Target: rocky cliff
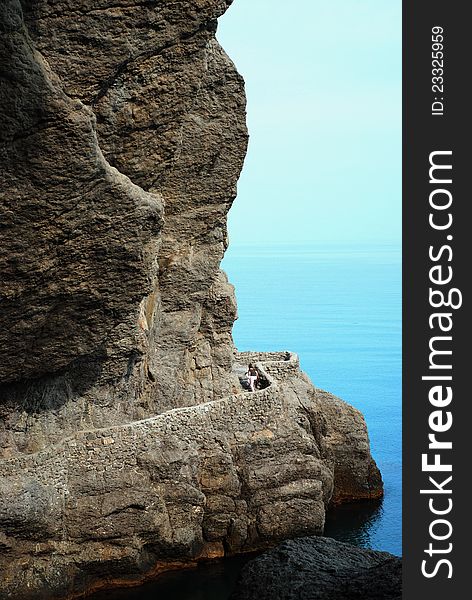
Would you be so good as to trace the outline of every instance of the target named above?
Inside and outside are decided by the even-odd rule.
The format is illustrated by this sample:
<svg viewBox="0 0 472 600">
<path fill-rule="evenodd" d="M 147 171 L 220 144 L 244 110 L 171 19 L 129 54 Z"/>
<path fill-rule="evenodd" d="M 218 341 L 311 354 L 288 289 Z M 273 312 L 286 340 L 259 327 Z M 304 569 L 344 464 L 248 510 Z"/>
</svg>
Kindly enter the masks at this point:
<svg viewBox="0 0 472 600">
<path fill-rule="evenodd" d="M 218 268 L 226 246 L 226 216 L 233 200 L 246 149 L 244 82 L 214 38 L 217 17 L 227 8 L 225 0 L 132 2 L 128 0 L 36 1 L 1 0 L 2 62 L 1 109 L 2 218 L 1 237 L 2 308 L 0 319 L 0 344 L 6 350 L 0 369 L 2 415 L 6 447 L 35 450 L 73 428 L 134 420 L 169 408 L 213 399 L 231 392 L 231 328 L 236 312 L 233 291 Z"/>
<path fill-rule="evenodd" d="M 296 358 L 279 355 L 235 356 L 230 332 L 236 315 L 235 292 L 218 266 L 227 246 L 226 215 L 234 199 L 247 145 L 244 83 L 215 38 L 216 22 L 231 0 L 0 0 L 0 303 L 0 477 L 0 598 L 59 598 L 119 580 L 139 580 L 151 573 L 202 558 L 252 550 L 286 537 L 321 532 L 328 503 L 381 495 L 381 479 L 371 455 L 363 416 L 336 398 L 315 388 L 299 370 Z M 241 392 L 236 361 L 259 360 L 269 387 L 253 395 Z"/>
</svg>

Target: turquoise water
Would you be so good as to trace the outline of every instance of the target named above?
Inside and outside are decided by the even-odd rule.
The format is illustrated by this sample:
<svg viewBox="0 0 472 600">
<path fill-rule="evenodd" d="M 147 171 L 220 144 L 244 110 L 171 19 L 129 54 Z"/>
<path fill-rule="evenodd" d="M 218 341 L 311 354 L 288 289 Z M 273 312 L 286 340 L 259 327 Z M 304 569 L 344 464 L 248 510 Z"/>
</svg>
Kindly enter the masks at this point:
<svg viewBox="0 0 472 600">
<path fill-rule="evenodd" d="M 360 545 L 401 555 L 401 252 L 398 246 L 300 246 L 231 247 L 222 263 L 236 289 L 239 317 L 234 328 L 234 339 L 239 350 L 292 350 L 299 354 L 302 368 L 307 372 L 316 386 L 330 391 L 361 410 L 367 421 L 373 454 L 381 470 L 385 485 L 385 498 L 380 504 L 342 508 L 329 517 L 325 534 Z"/>
<path fill-rule="evenodd" d="M 277 247 L 231 247 L 222 263 L 237 291 L 239 318 L 234 327 L 235 343 L 240 350 L 293 350 L 299 354 L 302 366 L 317 386 L 335 393 L 362 411 L 368 424 L 373 454 L 382 472 L 385 484 L 385 497 L 382 502 L 344 506 L 328 516 L 325 534 L 358 545 L 401 555 L 401 249 L 392 247 L 350 247 L 281 246 Z M 237 557 L 226 561 L 202 564 L 194 570 L 171 573 L 139 588 L 98 593 L 90 600 L 168 600 L 228 600 L 240 570 L 248 557 Z"/>
</svg>

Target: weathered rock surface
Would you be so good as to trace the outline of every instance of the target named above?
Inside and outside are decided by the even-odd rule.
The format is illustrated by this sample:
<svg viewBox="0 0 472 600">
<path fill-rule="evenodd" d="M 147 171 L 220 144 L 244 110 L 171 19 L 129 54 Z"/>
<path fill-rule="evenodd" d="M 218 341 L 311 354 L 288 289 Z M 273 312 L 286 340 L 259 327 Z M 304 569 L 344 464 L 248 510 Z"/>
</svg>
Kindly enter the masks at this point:
<svg viewBox="0 0 472 600">
<path fill-rule="evenodd" d="M 240 393 L 231 332 L 236 313 L 234 291 L 219 266 L 227 245 L 226 216 L 233 200 L 246 149 L 245 99 L 242 79 L 215 39 L 216 22 L 231 0 L 0 0 L 0 347 L 0 598 L 50 600 L 80 593 L 101 582 L 138 581 L 152 573 L 204 558 L 264 548 L 287 537 L 322 533 L 328 503 L 382 495 L 381 477 L 370 455 L 367 431 L 361 414 L 333 396 L 315 388 L 300 371 L 296 357 L 277 353 L 239 355 L 240 362 L 261 361 L 269 387 L 254 394 Z"/>
<path fill-rule="evenodd" d="M 264 548 L 287 537 L 321 534 L 336 479 L 336 423 L 325 420 L 324 411 L 328 403 L 337 413 L 350 415 L 354 441 L 348 464 L 339 465 L 345 473 L 352 472 L 349 489 L 363 489 L 363 497 L 377 497 L 382 493 L 380 477 L 374 482 L 356 480 L 361 475 L 362 449 L 368 441 L 364 420 L 342 401 L 315 388 L 299 370 L 297 357 L 272 354 L 260 355 L 259 369 L 270 385 L 254 393 L 243 393 L 193 407 L 174 409 L 150 419 L 119 426 L 80 432 L 52 447 L 31 455 L 16 456 L 0 462 L 0 517 L 1 543 L 4 551 L 0 556 L 0 570 L 3 578 L 0 598 L 51 599 L 67 596 L 98 584 L 140 580 L 150 573 L 210 557 L 218 557 Z M 258 357 L 252 353 L 237 356 L 245 363 Z"/>
<path fill-rule="evenodd" d="M 336 541 L 330 538 L 310 537 L 288 541 L 251 561 L 244 567 L 231 600 L 401 600 L 402 577 L 401 570 L 401 559 L 387 553 L 363 549 Z"/>
<path fill-rule="evenodd" d="M 2 0 L 0 25 L 2 62 L 0 95 L 1 223 L 0 233 L 2 285 L 1 289 L 0 340 L 4 356 L 0 369 L 1 445 L 10 452 L 35 450 L 76 429 L 133 421 L 173 407 L 200 403 L 227 395 L 233 389 L 231 328 L 236 316 L 234 291 L 218 268 L 227 244 L 226 216 L 236 193 L 236 184 L 246 152 L 245 96 L 242 79 L 215 39 L 216 20 L 230 2 L 209 0 L 131 2 L 127 0 L 37 1 Z"/>
</svg>

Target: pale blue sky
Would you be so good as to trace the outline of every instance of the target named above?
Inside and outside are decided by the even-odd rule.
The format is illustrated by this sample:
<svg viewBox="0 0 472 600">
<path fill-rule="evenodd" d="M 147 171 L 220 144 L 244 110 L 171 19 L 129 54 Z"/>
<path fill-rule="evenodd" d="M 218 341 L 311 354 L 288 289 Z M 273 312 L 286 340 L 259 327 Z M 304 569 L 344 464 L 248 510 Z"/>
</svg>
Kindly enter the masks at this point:
<svg viewBox="0 0 472 600">
<path fill-rule="evenodd" d="M 284 242 L 376 242 L 399 243 L 401 234 L 401 4 L 400 0 L 272 0 L 236 0 L 220 21 L 217 36 L 245 79 L 248 102 L 249 150 L 238 188 L 238 196 L 229 215 L 230 240 L 232 244 Z"/>
</svg>

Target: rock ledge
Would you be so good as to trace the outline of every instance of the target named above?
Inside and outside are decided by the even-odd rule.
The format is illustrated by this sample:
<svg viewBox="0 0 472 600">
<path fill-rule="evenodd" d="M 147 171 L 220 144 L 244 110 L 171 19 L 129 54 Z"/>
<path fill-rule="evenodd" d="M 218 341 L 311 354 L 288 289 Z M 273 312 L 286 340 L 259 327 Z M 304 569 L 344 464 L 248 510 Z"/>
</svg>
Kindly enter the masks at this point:
<svg viewBox="0 0 472 600">
<path fill-rule="evenodd" d="M 2 580 L 1 599 L 18 598 L 36 600 L 60 598 L 95 588 L 99 581 L 140 581 L 148 575 L 198 560 L 264 549 L 288 537 L 322 534 L 327 506 L 344 495 L 343 484 L 360 498 L 379 497 L 382 493 L 381 478 L 370 455 L 366 426 L 360 413 L 335 397 L 314 387 L 300 370 L 297 356 L 290 353 L 236 354 L 236 362 L 254 361 L 269 384 L 264 390 L 241 393 L 193 407 L 180 408 L 137 422 L 97 430 L 81 431 L 49 449 L 0 461 L 0 542 L 4 551 L 0 557 Z M 345 447 L 344 421 L 350 419 L 349 447 Z M 341 483 L 336 485 L 336 469 L 343 473 Z"/>
</svg>

